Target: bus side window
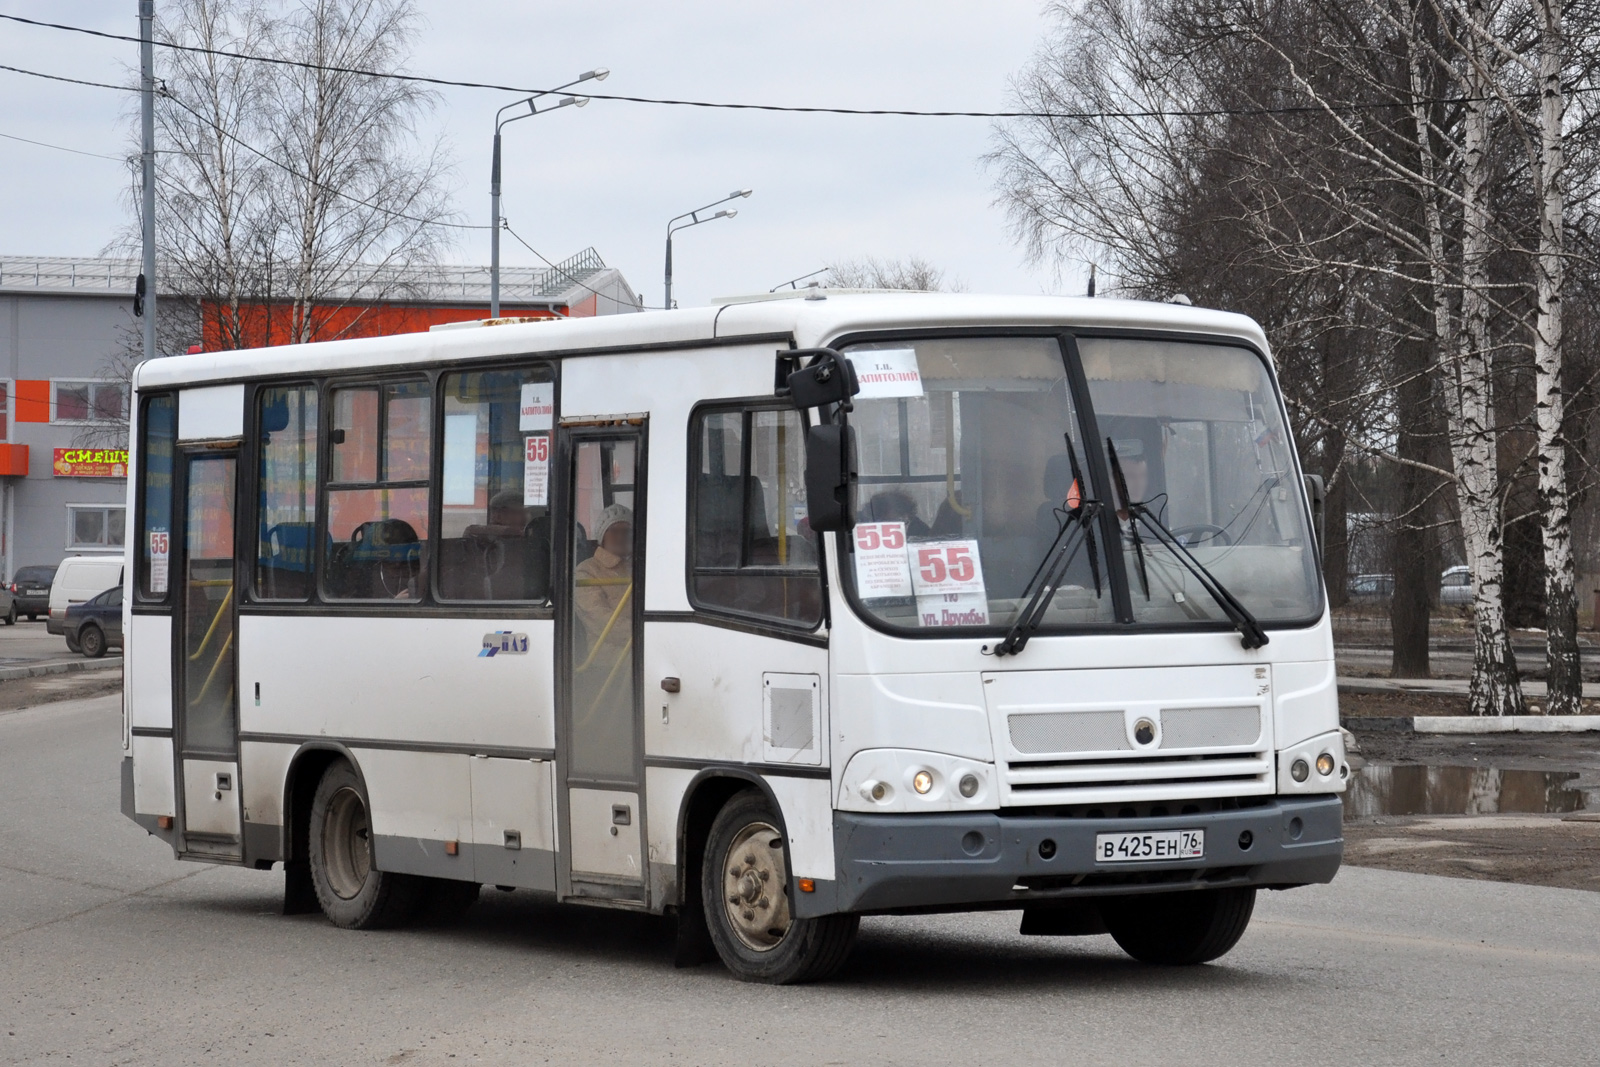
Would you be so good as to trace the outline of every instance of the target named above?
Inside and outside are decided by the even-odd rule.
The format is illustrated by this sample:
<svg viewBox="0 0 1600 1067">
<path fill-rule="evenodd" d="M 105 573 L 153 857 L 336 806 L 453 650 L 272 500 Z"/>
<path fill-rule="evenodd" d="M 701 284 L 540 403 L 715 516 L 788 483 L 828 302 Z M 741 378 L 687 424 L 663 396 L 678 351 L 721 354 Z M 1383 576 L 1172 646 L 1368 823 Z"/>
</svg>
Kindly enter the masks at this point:
<svg viewBox="0 0 1600 1067">
<path fill-rule="evenodd" d="M 791 625 L 814 627 L 821 619 L 821 586 L 814 537 L 806 520 L 803 472 L 804 423 L 793 409 L 733 409 L 697 411 L 691 430 L 694 505 L 691 514 L 691 600 L 698 608 L 767 618 Z"/>
<path fill-rule="evenodd" d="M 328 547 L 323 593 L 329 598 L 411 602 L 421 599 L 429 532 L 429 472 L 431 460 L 431 388 L 425 380 L 332 390 L 333 420 L 327 507 Z"/>
<path fill-rule="evenodd" d="M 313 587 L 313 550 L 315 542 L 319 421 L 318 395 L 315 385 L 302 385 L 263 388 L 258 395 L 259 483 L 256 564 L 254 574 L 254 595 L 257 600 L 308 600 Z"/>
<path fill-rule="evenodd" d="M 151 396 L 145 403 L 141 421 L 138 454 L 141 522 L 137 550 L 137 599 L 147 602 L 161 602 L 167 599 L 170 580 L 174 448 L 176 433 L 176 404 L 174 394 Z"/>
<path fill-rule="evenodd" d="M 553 417 L 553 384 L 550 369 L 542 367 L 450 374 L 444 378 L 443 470 L 438 591 L 442 600 L 546 602 L 549 598 L 551 561 L 549 490 Z"/>
</svg>

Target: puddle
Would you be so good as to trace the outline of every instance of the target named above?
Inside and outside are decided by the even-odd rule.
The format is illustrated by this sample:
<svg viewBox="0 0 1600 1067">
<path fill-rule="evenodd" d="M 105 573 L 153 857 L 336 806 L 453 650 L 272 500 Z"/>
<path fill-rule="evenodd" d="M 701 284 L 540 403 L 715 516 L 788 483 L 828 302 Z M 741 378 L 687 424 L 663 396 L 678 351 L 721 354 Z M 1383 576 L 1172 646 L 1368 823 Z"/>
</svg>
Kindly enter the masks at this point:
<svg viewBox="0 0 1600 1067">
<path fill-rule="evenodd" d="M 1502 813 L 1563 813 L 1585 810 L 1585 792 L 1571 787 L 1579 773 L 1511 770 L 1480 766 L 1385 765 L 1368 763 L 1354 774 L 1344 797 L 1346 820 L 1383 815 L 1484 815 Z"/>
</svg>

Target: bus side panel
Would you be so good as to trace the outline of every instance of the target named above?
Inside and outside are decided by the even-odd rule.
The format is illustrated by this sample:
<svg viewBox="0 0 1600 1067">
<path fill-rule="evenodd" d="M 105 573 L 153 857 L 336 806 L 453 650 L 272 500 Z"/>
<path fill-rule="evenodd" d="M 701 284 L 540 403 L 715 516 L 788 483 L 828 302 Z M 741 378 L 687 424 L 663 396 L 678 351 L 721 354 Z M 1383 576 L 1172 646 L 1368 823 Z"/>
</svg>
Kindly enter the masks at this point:
<svg viewBox="0 0 1600 1067">
<path fill-rule="evenodd" d="M 831 883 L 836 879 L 834 848 L 833 817 L 830 782 L 825 779 L 792 777 L 770 773 L 764 778 L 780 806 L 788 840 L 792 879 L 806 878 Z"/>
<path fill-rule="evenodd" d="M 167 615 L 135 615 L 128 618 L 129 632 L 126 642 L 129 650 L 137 650 L 137 655 L 126 656 L 124 666 L 131 728 L 170 729 L 174 726 L 172 702 L 171 649 L 172 617 Z"/>
<path fill-rule="evenodd" d="M 300 747 L 294 743 L 270 743 L 246 741 L 241 743 L 239 783 L 243 802 L 243 835 L 247 861 L 282 860 L 284 809 L 289 764 Z"/>
<path fill-rule="evenodd" d="M 1339 727 L 1335 665 L 1331 659 L 1308 662 L 1278 663 L 1272 667 L 1272 676 L 1277 695 L 1275 734 L 1279 749 L 1285 748 Z"/>
<path fill-rule="evenodd" d="M 174 816 L 176 809 L 175 796 L 173 740 L 169 737 L 151 737 L 135 735 L 132 739 L 134 803 L 134 812 L 139 815 Z"/>
<path fill-rule="evenodd" d="M 472 842 L 472 821 L 470 756 L 445 753 L 429 753 L 371 749 L 353 749 L 370 801 L 375 864 L 380 870 L 470 881 L 474 876 L 471 848 L 461 848 L 461 842 Z M 454 843 L 454 856 L 447 843 Z"/>
<path fill-rule="evenodd" d="M 672 767 L 646 767 L 647 841 L 647 869 L 651 883 L 650 898 L 658 910 L 663 903 L 670 903 L 678 900 L 678 833 L 681 823 L 686 790 L 698 772 L 692 768 Z M 686 877 L 693 878 L 698 872 L 684 872 Z"/>
<path fill-rule="evenodd" d="M 376 740 L 542 750 L 546 755 L 554 746 L 552 675 L 554 624 L 548 620 L 349 617 L 246 615 L 240 621 L 241 730 L 246 734 L 347 741 Z M 501 630 L 528 636 L 527 652 L 483 656 L 485 638 Z"/>
<path fill-rule="evenodd" d="M 828 722 L 827 649 L 778 638 L 689 622 L 646 622 L 644 657 L 645 755 L 712 762 L 769 763 L 763 720 L 763 681 L 766 674 L 814 675 L 818 685 L 819 735 L 812 741 L 822 752 L 821 764 L 826 765 Z M 678 678 L 679 692 L 662 691 L 661 679 Z M 815 751 L 796 765 L 816 767 L 820 761 Z"/>
</svg>

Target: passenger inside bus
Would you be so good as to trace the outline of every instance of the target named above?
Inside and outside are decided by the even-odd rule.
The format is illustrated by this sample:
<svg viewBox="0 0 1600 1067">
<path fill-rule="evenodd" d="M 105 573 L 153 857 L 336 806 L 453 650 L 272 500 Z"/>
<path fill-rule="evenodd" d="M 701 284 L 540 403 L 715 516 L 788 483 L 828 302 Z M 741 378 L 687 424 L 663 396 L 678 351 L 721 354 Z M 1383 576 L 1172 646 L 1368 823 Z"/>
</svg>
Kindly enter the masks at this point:
<svg viewBox="0 0 1600 1067">
<path fill-rule="evenodd" d="M 889 489 L 878 492 L 868 502 L 858 520 L 868 522 L 904 522 L 907 538 L 926 538 L 932 535 L 932 529 L 918 516 L 916 504 L 908 493 L 897 489 Z"/>
<path fill-rule="evenodd" d="M 626 640 L 632 629 L 620 616 L 627 608 L 621 604 L 632 592 L 632 556 L 633 542 L 631 509 L 621 504 L 612 504 L 605 509 L 596 528 L 594 554 L 575 565 L 574 612 L 590 649 L 597 643 L 607 645 Z"/>
</svg>

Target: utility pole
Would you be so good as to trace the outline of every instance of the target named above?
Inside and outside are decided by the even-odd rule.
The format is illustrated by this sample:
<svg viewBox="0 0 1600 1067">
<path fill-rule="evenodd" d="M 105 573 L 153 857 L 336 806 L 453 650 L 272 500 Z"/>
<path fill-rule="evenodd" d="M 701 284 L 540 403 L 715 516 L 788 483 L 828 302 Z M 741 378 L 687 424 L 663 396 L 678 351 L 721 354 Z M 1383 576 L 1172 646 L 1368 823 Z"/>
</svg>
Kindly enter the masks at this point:
<svg viewBox="0 0 1600 1067">
<path fill-rule="evenodd" d="M 142 203 L 142 262 L 140 278 L 142 293 L 143 353 L 145 360 L 156 356 L 155 231 L 155 188 L 153 32 L 154 0 L 139 0 L 141 75 Z"/>
</svg>

